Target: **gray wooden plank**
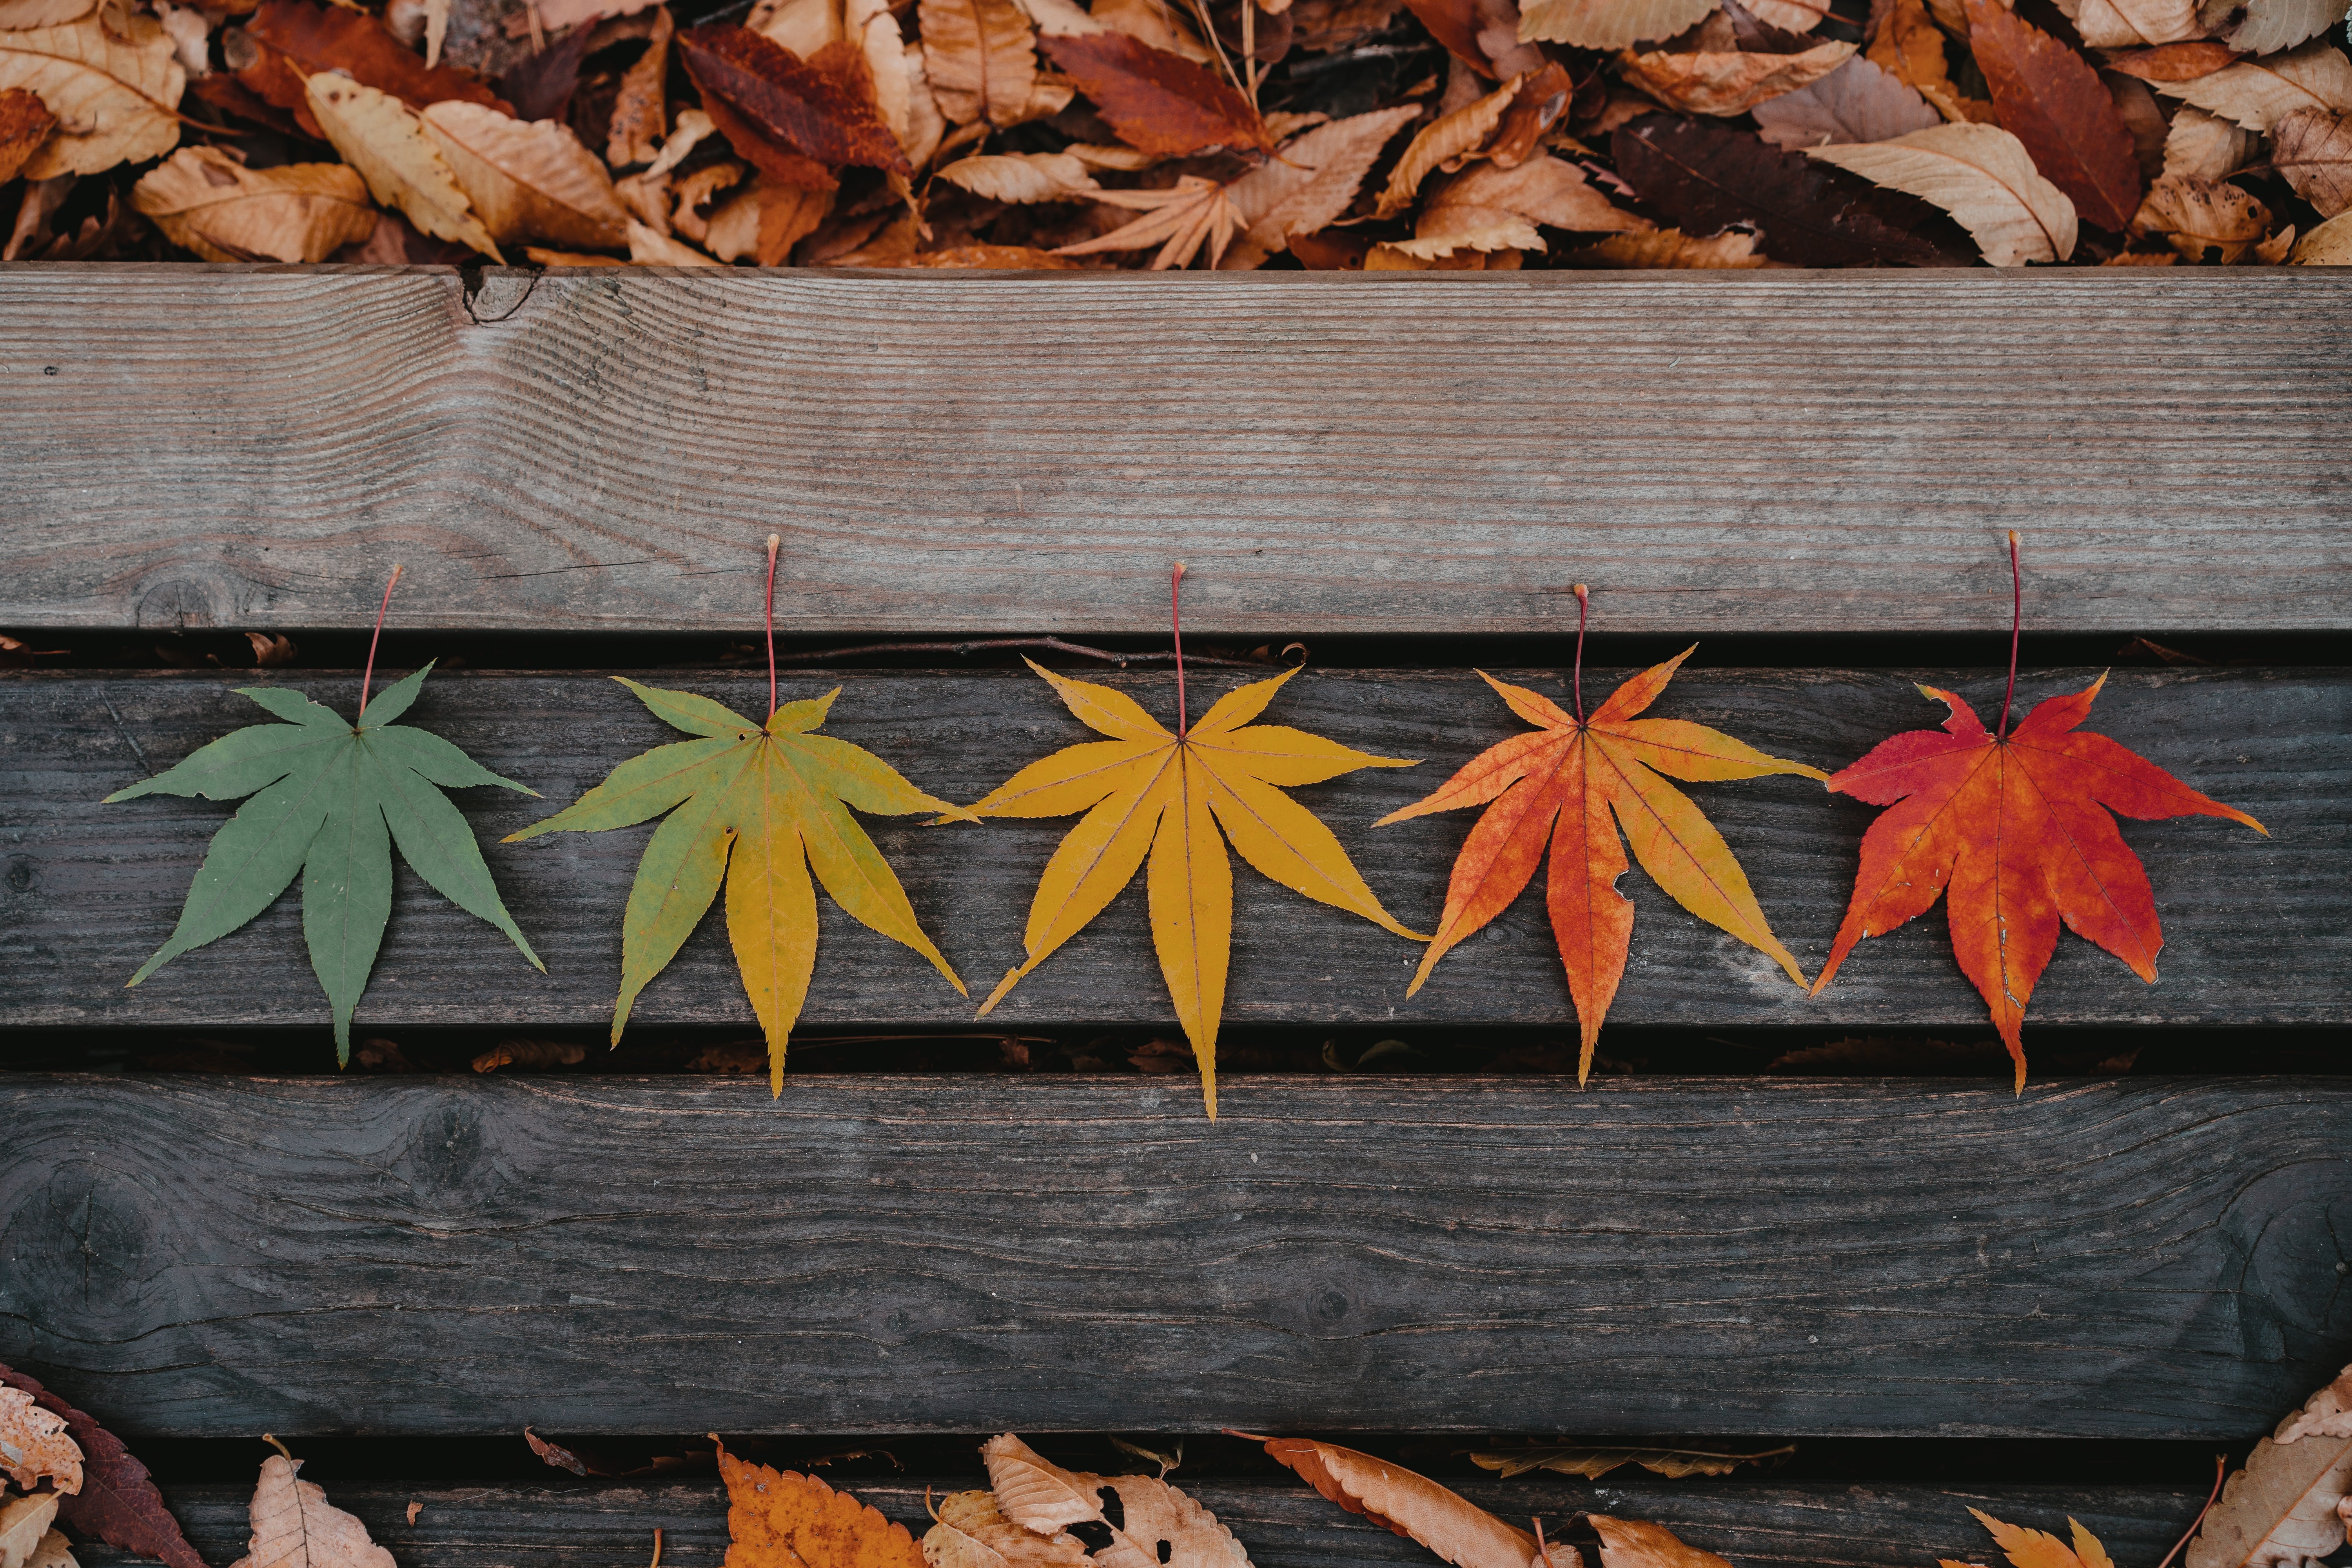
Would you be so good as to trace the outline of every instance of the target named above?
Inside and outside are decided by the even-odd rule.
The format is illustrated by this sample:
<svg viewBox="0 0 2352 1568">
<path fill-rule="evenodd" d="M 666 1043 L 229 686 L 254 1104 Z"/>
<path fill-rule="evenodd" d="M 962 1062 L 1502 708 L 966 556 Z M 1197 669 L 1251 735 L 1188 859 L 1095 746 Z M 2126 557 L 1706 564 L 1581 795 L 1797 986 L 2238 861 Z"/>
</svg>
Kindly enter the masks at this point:
<svg viewBox="0 0 2352 1568">
<path fill-rule="evenodd" d="M 2352 1358 L 2352 1295 L 2341 1288 L 2352 1224 L 2352 1095 L 2336 1079 L 2093 1079 L 2028 1088 L 1916 1080 L 1605 1079 L 1586 1094 L 1561 1080 L 1257 1079 L 1213 1125 L 1167 1080 L 964 1076 L 811 1079 L 773 1101 L 762 1084 L 682 1078 L 234 1079 L 0 1076 L 0 1355 L 131 1436 L 574 1432 L 1361 1431 L 2252 1438 Z"/>
<path fill-rule="evenodd" d="M 1501 278 L 839 275 L 547 276 L 498 321 L 474 323 L 454 273 L 14 265 L 0 282 L 0 624 L 20 627 L 364 627 L 393 561 L 411 573 L 396 612 L 407 626 L 750 630 L 759 620 L 753 565 L 771 529 L 787 539 L 777 613 L 798 631 L 1160 631 L 1170 560 L 1189 562 L 1192 623 L 1213 634 L 1550 632 L 1574 628 L 1573 581 L 1592 583 L 1606 629 L 1951 630 L 2007 627 L 2004 530 L 2029 529 L 2032 624 L 2052 632 L 2352 626 L 2352 278 L 2328 272 L 1515 274 Z"/>
<path fill-rule="evenodd" d="M 1547 1477 L 1454 1483 L 1473 1502 L 1519 1521 L 1538 1513 L 1553 1525 L 1580 1510 L 1652 1520 L 1740 1565 L 1789 1563 L 1827 1568 L 1916 1568 L 1939 1557 L 1986 1562 L 1994 1552 L 1968 1509 L 2064 1535 L 2067 1517 L 2081 1520 L 2121 1563 L 2153 1563 L 2179 1538 L 2204 1498 L 2164 1487 L 1737 1481 L 1584 1483 Z M 713 1481 L 544 1487 L 329 1480 L 329 1501 L 359 1516 L 401 1563 L 450 1568 L 612 1568 L 650 1558 L 654 1530 L 662 1531 L 662 1563 L 674 1568 L 720 1568 L 728 1544 L 724 1489 Z M 1297 1482 L 1190 1478 L 1181 1471 L 1171 1479 L 1231 1528 L 1257 1568 L 1420 1568 L 1437 1560 L 1419 1545 L 1338 1509 Z M 196 1549 L 210 1562 L 230 1563 L 247 1551 L 248 1488 L 205 1485 L 167 1488 L 167 1499 Z M 919 1535 L 930 1526 L 924 1496 L 985 1483 L 981 1476 L 875 1480 L 816 1472 Z M 131 1568 L 139 1560 L 103 1547 L 75 1547 L 85 1568 Z M 405 1517 L 411 1501 L 423 1505 L 414 1523 Z"/>
<path fill-rule="evenodd" d="M 177 961 L 133 991 L 123 983 L 170 932 L 195 868 L 230 805 L 157 796 L 106 806 L 100 799 L 262 712 L 231 689 L 249 676 L 42 676 L 0 681 L 0 1025 L 324 1026 L 327 1005 L 309 968 L 293 893 L 247 929 Z M 2352 1020 L 2343 976 L 2352 965 L 2352 673 L 2307 670 L 2117 673 L 2095 708 L 2093 726 L 2265 822 L 2273 837 L 2211 818 L 2124 826 L 2152 877 L 2168 942 L 2156 985 L 2068 934 L 2033 1000 L 2027 1037 L 2036 1023 L 2309 1024 Z M 599 1028 L 608 1022 L 619 971 L 620 912 L 650 827 L 499 846 L 494 839 L 569 801 L 628 755 L 678 737 L 614 681 L 589 675 L 456 674 L 435 677 L 412 715 L 546 799 L 481 789 L 460 794 L 518 919 L 549 965 L 537 974 L 494 932 L 400 872 L 394 918 L 358 1020 L 363 1029 L 455 1024 Z M 1407 1000 L 1417 946 L 1281 888 L 1241 868 L 1229 1024 L 1568 1024 L 1571 1012 L 1538 886 Z M 1309 671 L 1286 686 L 1269 716 L 1421 767 L 1370 771 L 1297 794 L 1333 826 L 1370 882 L 1408 924 L 1430 930 L 1472 813 L 1444 814 L 1374 831 L 1376 819 L 1433 789 L 1461 762 L 1521 726 L 1470 672 Z M 1991 1034 L 1983 1003 L 1957 969 L 1940 911 L 1864 946 L 1824 995 L 1811 999 L 1763 957 L 1673 905 L 1637 868 L 1622 883 L 1638 910 L 1632 962 L 1611 1017 L 1623 1025 L 1780 1025 Z M 1091 736 L 1034 675 L 997 672 L 792 674 L 787 693 L 846 687 L 829 725 L 947 798 L 971 801 L 1030 760 Z M 1031 892 L 1066 820 L 928 828 L 910 819 L 868 819 L 928 927 L 979 997 L 1016 961 Z M 1740 856 L 1775 927 L 1809 970 L 1826 953 L 1851 889 L 1860 835 L 1875 812 L 1798 777 L 1690 787 Z M 1773 752 L 1834 769 L 1891 733 L 1939 721 L 1907 673 L 1690 671 L 1653 711 L 1717 724 Z M 1172 1023 L 1138 884 L 1009 996 L 991 1018 L 1014 1030 Z M 814 1026 L 955 1025 L 973 1011 L 924 961 L 821 902 L 820 964 L 804 1018 Z M 632 1015 L 640 1039 L 667 1025 L 752 1023 L 716 911 Z M 760 675 L 667 670 L 647 679 L 745 705 L 765 699 Z M 1998 710 L 2000 675 L 1942 670 L 1927 676 Z M 350 677 L 303 672 L 283 681 L 352 710 Z M 1105 677 L 1173 717 L 1171 675 Z M 2025 700 L 2086 684 L 2093 671 L 2027 672 Z M 1197 674 L 1196 701 L 1252 678 L 1223 669 Z M 1518 671 L 1510 676 L 1560 693 L 1559 671 Z M 1623 672 L 1590 672 L 1596 699 Z"/>
</svg>

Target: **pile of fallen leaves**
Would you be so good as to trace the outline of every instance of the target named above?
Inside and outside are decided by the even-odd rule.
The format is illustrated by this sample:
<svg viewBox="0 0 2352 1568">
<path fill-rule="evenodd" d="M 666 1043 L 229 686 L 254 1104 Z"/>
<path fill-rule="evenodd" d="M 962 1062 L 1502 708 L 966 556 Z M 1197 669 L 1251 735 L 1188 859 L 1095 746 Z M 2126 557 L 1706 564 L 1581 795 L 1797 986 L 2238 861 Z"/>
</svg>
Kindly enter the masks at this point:
<svg viewBox="0 0 2352 1568">
<path fill-rule="evenodd" d="M 79 258 L 704 265 L 1383 269 L 2327 262 L 2351 254 L 2352 63 L 2330 37 L 2346 0 L 0 0 L 0 203 L 9 258 Z"/>
</svg>

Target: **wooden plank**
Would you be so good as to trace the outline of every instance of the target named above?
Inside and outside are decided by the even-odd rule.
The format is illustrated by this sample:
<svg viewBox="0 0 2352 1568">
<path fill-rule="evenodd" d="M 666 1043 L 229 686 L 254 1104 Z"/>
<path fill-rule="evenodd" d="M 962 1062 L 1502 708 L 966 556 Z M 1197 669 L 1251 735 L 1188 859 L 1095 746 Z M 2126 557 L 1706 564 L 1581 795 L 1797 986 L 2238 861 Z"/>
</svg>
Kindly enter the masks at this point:
<svg viewBox="0 0 2352 1568">
<path fill-rule="evenodd" d="M 1600 626 L 1613 631 L 2006 629 L 2005 529 L 2030 529 L 2032 624 L 2046 631 L 2352 627 L 2352 279 L 2337 274 L 1854 273 L 1062 278 L 784 273 L 547 277 L 477 325 L 453 273 L 16 265 L 0 278 L 0 625 L 20 627 L 364 627 L 391 562 L 406 565 L 404 626 L 596 631 L 756 627 L 753 564 L 771 529 L 788 540 L 777 614 L 795 629 L 1160 633 L 1171 559 L 1191 563 L 1190 621 L 1220 635 L 1572 631 L 1575 580 L 1598 585 Z"/>
<path fill-rule="evenodd" d="M 2352 1089 L 2316 1079 L 2102 1079 L 2028 1088 L 1910 1080 L 1602 1079 L 1255 1079 L 1234 1087 L 1214 1125 L 1169 1080 L 953 1076 L 808 1079 L 772 1101 L 763 1083 L 677 1078 L 282 1079 L 1 1075 L 0 1353 L 133 1436 L 554 1432 L 1419 1431 L 2252 1438 L 2352 1357 L 2352 1295 L 2341 1288 L 2352 1221 Z"/>
<path fill-rule="evenodd" d="M 1538 1512 L 1553 1526 L 1580 1510 L 1653 1520 L 1739 1564 L 1803 1564 L 1817 1568 L 1916 1568 L 1939 1557 L 1981 1562 L 1994 1555 L 1968 1508 L 2063 1534 L 2067 1517 L 2081 1520 L 2121 1563 L 2154 1563 L 2180 1537 L 2204 1497 L 2161 1487 L 1729 1481 L 1582 1483 L 1548 1478 L 1455 1483 L 1475 1503 L 1521 1521 Z M 400 1562 L 445 1568 L 613 1568 L 651 1556 L 653 1531 L 660 1529 L 665 1568 L 721 1568 L 728 1542 L 724 1490 L 715 1482 L 530 1487 L 341 1481 L 326 1479 L 329 1501 L 359 1516 Z M 1416 1544 L 1342 1511 L 1297 1483 L 1188 1477 L 1171 1478 L 1232 1530 L 1257 1568 L 1423 1568 L 1436 1560 Z M 210 1562 L 232 1562 L 247 1551 L 248 1488 L 204 1485 L 167 1488 L 167 1499 L 196 1549 Z M 818 1472 L 919 1535 L 929 1527 L 924 1496 L 985 1483 L 976 1469 L 971 1476 L 874 1481 Z M 84 1568 L 131 1568 L 139 1560 L 105 1548 L 75 1546 Z M 405 1517 L 411 1501 L 423 1505 L 414 1523 Z"/>
<path fill-rule="evenodd" d="M 293 894 L 245 931 L 176 962 L 133 991 L 123 983 L 167 935 L 225 804 L 157 797 L 103 806 L 100 798 L 262 713 L 230 689 L 247 676 L 45 676 L 0 683 L 0 1025 L 323 1026 L 327 1005 L 310 971 Z M 2080 939 L 2063 937 L 2030 1015 L 2038 1023 L 2311 1024 L 2352 1020 L 2352 674 L 2237 671 L 2116 674 L 2094 711 L 2096 727 L 2269 825 L 2272 838 L 2211 818 L 2125 826 L 2156 887 L 2168 943 L 2155 986 Z M 496 934 L 401 873 L 392 927 L 358 1017 L 363 1029 L 455 1024 L 603 1029 L 618 984 L 620 914 L 648 827 L 488 848 L 509 902 L 549 966 L 538 975 Z M 1416 946 L 1240 870 L 1229 1024 L 1566 1025 L 1570 1012 L 1538 886 L 1407 1000 Z M 1682 911 L 1635 869 L 1623 883 L 1639 910 L 1633 961 L 1611 1016 L 1624 1025 L 1790 1025 L 1990 1035 L 1984 1005 L 1954 963 L 1940 915 L 1865 945 L 1816 1000 L 1759 954 Z M 1302 790 L 1402 919 L 1430 930 L 1469 813 L 1370 826 L 1519 724 L 1469 672 L 1316 671 L 1292 680 L 1270 715 L 1381 754 L 1429 760 Z M 489 841 L 573 798 L 629 754 L 678 737 L 603 677 L 455 674 L 433 679 L 413 715 L 547 798 L 472 790 L 459 798 Z M 1033 675 L 997 673 L 793 675 L 786 689 L 810 695 L 844 683 L 829 731 L 869 747 L 944 797 L 971 801 L 1029 761 L 1090 735 Z M 1066 821 L 929 828 L 910 818 L 869 821 L 929 929 L 978 995 L 1015 962 L 1029 898 Z M 1808 967 L 1820 963 L 1841 918 L 1870 809 L 1798 777 L 1691 787 L 1739 854 L 1776 928 Z M 1836 768 L 1890 733 L 1941 719 L 1904 673 L 1695 671 L 1681 676 L 1654 712 L 1718 724 L 1774 752 Z M 1016 1030 L 1133 1023 L 1172 1026 L 1138 885 L 1010 995 L 991 1020 Z M 973 1010 L 919 957 L 822 901 L 821 963 L 804 1018 L 813 1026 L 966 1024 Z M 717 913 L 636 1004 L 635 1026 L 752 1023 Z M 764 700 L 763 679 L 669 670 L 648 679 L 745 705 Z M 1997 711 L 2000 676 L 1945 670 L 1930 675 Z M 351 679 L 304 672 L 287 682 L 352 711 Z M 1172 716 L 1171 676 L 1108 678 Z M 2093 672 L 2029 672 L 2022 698 L 2079 689 Z M 1196 701 L 1245 678 L 1201 673 Z M 1559 671 L 1517 671 L 1510 676 L 1562 693 Z M 1591 672 L 1594 693 L 1620 678 Z"/>
</svg>

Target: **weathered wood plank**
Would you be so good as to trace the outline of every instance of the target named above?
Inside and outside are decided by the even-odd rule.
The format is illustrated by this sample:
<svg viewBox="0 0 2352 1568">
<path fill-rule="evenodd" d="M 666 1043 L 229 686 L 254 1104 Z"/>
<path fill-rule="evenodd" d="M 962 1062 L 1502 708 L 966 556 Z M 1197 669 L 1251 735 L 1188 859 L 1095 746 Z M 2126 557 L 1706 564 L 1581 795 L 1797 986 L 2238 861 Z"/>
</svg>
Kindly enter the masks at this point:
<svg viewBox="0 0 2352 1568">
<path fill-rule="evenodd" d="M 1519 1521 L 1538 1512 L 1553 1524 L 1580 1510 L 1653 1520 L 1739 1564 L 1805 1564 L 1816 1568 L 1914 1568 L 1939 1558 L 1987 1560 L 1986 1536 L 1967 1511 L 1971 1505 L 2006 1520 L 2063 1531 L 2066 1517 L 2081 1520 L 2121 1563 L 2153 1563 L 2179 1538 L 2203 1497 L 2165 1488 L 1997 1484 L 1972 1486 L 1747 1481 L 1581 1483 L 1548 1478 L 1457 1483 L 1471 1500 Z M 560 1487 L 329 1481 L 330 1501 L 359 1516 L 401 1563 L 446 1568 L 614 1568 L 650 1556 L 654 1530 L 662 1531 L 662 1563 L 678 1568 L 720 1568 L 728 1543 L 724 1489 L 713 1482 Z M 1297 1483 L 1190 1478 L 1172 1478 L 1235 1532 L 1256 1568 L 1424 1568 L 1435 1559 L 1416 1544 L 1342 1511 Z M 247 1552 L 248 1488 L 206 1485 L 167 1488 L 167 1499 L 195 1547 L 210 1562 L 230 1563 Z M 985 1483 L 979 1474 L 926 1480 L 829 1478 L 919 1535 L 929 1527 L 924 1496 Z M 138 1560 L 102 1547 L 75 1547 L 85 1568 L 132 1568 Z M 414 1523 L 405 1517 L 411 1501 L 423 1505 Z"/>
<path fill-rule="evenodd" d="M 155 797 L 109 806 L 100 798 L 262 712 L 231 689 L 243 677 L 75 677 L 0 680 L 0 1025 L 324 1026 L 327 1005 L 310 972 L 292 893 L 254 924 L 127 991 L 123 982 L 166 937 L 225 804 Z M 2094 711 L 2095 726 L 2268 825 L 2272 838 L 2211 818 L 2125 826 L 2151 873 L 2168 939 L 2153 987 L 2086 942 L 2064 936 L 2030 1014 L 2034 1022 L 2324 1023 L 2351 1019 L 2352 920 L 2352 674 L 2210 671 L 2116 675 Z M 391 929 L 359 1018 L 370 1029 L 435 1024 L 602 1026 L 618 984 L 620 914 L 648 827 L 488 848 L 509 904 L 550 967 L 535 974 L 502 940 L 402 872 Z M 1304 900 L 1243 868 L 1226 1018 L 1233 1023 L 1562 1023 L 1570 1014 L 1538 887 L 1406 1000 L 1418 949 L 1355 918 Z M 1371 823 L 1431 789 L 1474 752 L 1521 727 L 1469 672 L 1333 672 L 1293 679 L 1269 715 L 1385 755 L 1428 759 L 1304 790 L 1402 920 L 1430 930 L 1470 813 L 1433 816 L 1375 831 Z M 1940 913 L 1865 945 L 1823 997 L 1811 999 L 1765 958 L 1679 910 L 1635 869 L 1624 882 L 1639 910 L 1632 963 L 1611 1016 L 1619 1023 L 1989 1030 L 1984 1005 L 1954 963 Z M 481 789 L 459 797 L 490 840 L 569 801 L 629 754 L 677 737 L 616 683 L 596 676 L 452 675 L 433 679 L 414 714 L 546 800 Z M 946 798 L 973 800 L 1028 761 L 1090 735 L 1032 675 L 848 673 L 829 731 L 871 748 Z M 978 995 L 1017 960 L 1029 898 L 1066 821 L 926 828 L 911 818 L 870 820 L 929 928 Z M 1870 808 L 1787 777 L 1691 788 L 1736 847 L 1776 928 L 1808 968 L 1821 962 L 1841 918 Z M 1893 732 L 1940 720 L 1903 673 L 1697 671 L 1681 675 L 1655 712 L 1718 724 L 1770 751 L 1833 769 Z M 1015 1029 L 1171 1021 L 1138 885 L 1010 995 L 991 1019 Z M 919 958 L 822 901 L 821 963 L 804 1017 L 811 1025 L 922 1026 L 969 1021 L 972 1009 Z M 717 912 L 636 1005 L 635 1026 L 752 1022 Z M 743 704 L 764 700 L 763 678 L 670 670 L 648 678 Z M 1948 670 L 1931 676 L 1997 710 L 2000 677 Z M 289 682 L 352 711 L 354 680 L 305 672 Z M 1173 716 L 1171 676 L 1108 677 Z M 2090 672 L 2029 673 L 2026 700 L 2086 684 Z M 1245 678 L 1220 670 L 1196 677 L 1202 700 Z M 837 678 L 801 675 L 787 689 L 814 695 Z M 1559 672 L 1512 675 L 1560 692 Z M 1589 672 L 1591 690 L 1608 690 L 1622 672 Z"/>
<path fill-rule="evenodd" d="M 1159 632 L 1170 560 L 1193 566 L 1187 615 L 1205 633 L 1549 632 L 1574 628 L 1573 581 L 1601 585 L 1601 625 L 1616 631 L 1986 629 L 2009 625 L 2002 531 L 2030 528 L 2032 623 L 2046 631 L 2347 627 L 2352 599 L 2352 279 L 2328 273 L 1517 275 L 1496 279 L 743 275 L 546 277 L 502 320 L 473 324 L 454 273 L 16 265 L 0 277 L 0 624 L 21 627 L 365 626 L 391 562 L 408 567 L 405 626 L 668 630 L 756 626 L 751 565 L 772 528 L 788 540 L 777 614 L 798 630 Z"/>
<path fill-rule="evenodd" d="M 267 1079 L 0 1076 L 0 1358 L 64 1388 L 111 1426 L 158 1436 L 677 1431 L 1295 1430 L 2252 1437 L 2352 1357 L 2352 1295 L 2341 1288 L 2352 1224 L 2352 1091 L 2318 1079 L 2107 1079 L 2027 1089 L 1942 1082 L 1614 1079 L 1584 1094 L 1557 1080 L 1255 1079 L 1213 1125 L 1167 1080 L 937 1077 L 809 1079 L 772 1101 L 763 1084 L 673 1078 Z"/>
</svg>

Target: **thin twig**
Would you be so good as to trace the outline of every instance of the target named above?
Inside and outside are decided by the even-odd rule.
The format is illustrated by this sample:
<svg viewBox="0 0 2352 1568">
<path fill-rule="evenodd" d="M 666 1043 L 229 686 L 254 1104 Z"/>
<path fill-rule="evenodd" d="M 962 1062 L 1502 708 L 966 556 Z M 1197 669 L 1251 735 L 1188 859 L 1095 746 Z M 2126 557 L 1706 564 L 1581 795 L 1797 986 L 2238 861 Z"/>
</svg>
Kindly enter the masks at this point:
<svg viewBox="0 0 2352 1568">
<path fill-rule="evenodd" d="M 879 654 L 928 653 L 967 655 L 973 652 L 1035 648 L 1094 658 L 1122 666 L 1131 663 L 1170 663 L 1176 658 L 1171 652 L 1120 652 L 1077 645 L 1055 637 L 983 639 L 952 642 L 898 642 L 777 655 L 779 664 L 807 663 Z M 1234 668 L 1265 668 L 1261 661 L 1217 658 L 1195 653 L 1186 657 L 1189 663 Z M 1299 647 L 1304 660 L 1304 645 L 1291 645 Z"/>
<path fill-rule="evenodd" d="M 2216 1480 L 2206 1502 L 2178 1542 L 2159 1563 L 2157 1568 L 2167 1568 L 2196 1533 L 2221 1494 L 2226 1474 L 2227 1455 L 2216 1456 Z"/>
</svg>

